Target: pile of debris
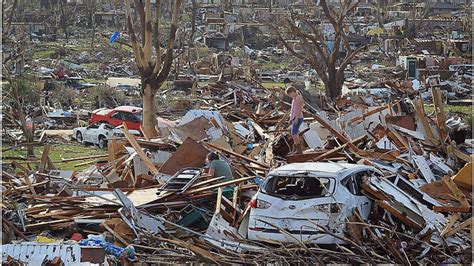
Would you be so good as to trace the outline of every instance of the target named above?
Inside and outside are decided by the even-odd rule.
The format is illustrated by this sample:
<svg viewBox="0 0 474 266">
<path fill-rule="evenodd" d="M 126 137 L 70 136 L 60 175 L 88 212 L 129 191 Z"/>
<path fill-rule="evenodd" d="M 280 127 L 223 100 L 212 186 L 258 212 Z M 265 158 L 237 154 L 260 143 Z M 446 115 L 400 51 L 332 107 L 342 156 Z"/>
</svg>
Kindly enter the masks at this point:
<svg viewBox="0 0 474 266">
<path fill-rule="evenodd" d="M 304 140 L 305 150 L 302 154 L 289 154 L 291 141 L 287 128 L 289 104 L 281 89 L 271 89 L 232 82 L 225 82 L 192 89 L 181 110 L 189 110 L 175 123 L 158 123 L 159 138 L 133 136 L 124 124 L 124 138 L 114 138 L 109 142 L 107 155 L 75 159 L 93 165 L 84 172 L 63 171 L 55 168 L 48 155 L 51 146 L 45 146 L 37 168 L 32 170 L 19 164 L 2 170 L 3 260 L 24 262 L 105 263 L 131 261 L 178 263 L 194 261 L 218 263 L 413 263 L 465 263 L 471 260 L 471 242 L 469 230 L 471 224 L 472 162 L 472 143 L 451 141 L 439 89 L 433 89 L 435 118 L 426 115 L 421 97 L 410 99 L 395 94 L 390 102 L 374 94 L 351 95 L 322 110 L 306 105 L 304 122 L 299 131 Z M 206 170 L 207 156 L 211 152 L 218 154 L 220 159 L 231 166 L 233 179 L 209 175 Z M 160 112 L 161 116 L 171 119 L 181 115 L 177 110 Z M 321 189 L 306 190 L 309 180 L 316 180 Z M 196 104 L 190 100 L 194 95 L 201 95 Z"/>
</svg>

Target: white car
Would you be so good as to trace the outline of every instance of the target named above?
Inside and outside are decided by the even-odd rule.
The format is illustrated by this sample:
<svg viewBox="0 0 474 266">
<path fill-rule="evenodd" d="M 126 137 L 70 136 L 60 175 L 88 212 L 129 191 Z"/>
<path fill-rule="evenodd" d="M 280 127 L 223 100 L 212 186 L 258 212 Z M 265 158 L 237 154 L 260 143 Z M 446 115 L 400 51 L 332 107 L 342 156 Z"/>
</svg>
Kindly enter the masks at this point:
<svg viewBox="0 0 474 266">
<path fill-rule="evenodd" d="M 91 143 L 97 145 L 102 149 L 107 148 L 108 139 L 109 141 L 113 137 L 118 137 L 116 138 L 124 137 L 122 130 L 123 126 L 119 126 L 114 128 L 112 125 L 105 123 L 95 123 L 85 127 L 80 127 L 74 128 L 73 133 L 73 137 L 80 143 Z M 129 130 L 130 133 L 137 136 L 140 136 L 140 132 L 136 130 Z"/>
<path fill-rule="evenodd" d="M 250 203 L 251 210 L 249 218 L 248 239 L 263 241 L 267 239 L 273 241 L 288 242 L 307 241 L 319 244 L 328 244 L 345 243 L 341 240 L 324 232 L 321 226 L 340 236 L 344 236 L 346 219 L 352 215 L 353 209 L 357 208 L 362 218 L 367 219 L 372 206 L 372 201 L 361 193 L 361 184 L 367 181 L 372 176 L 381 174 L 371 166 L 343 163 L 293 163 L 278 168 L 269 173 Z M 284 230 L 288 233 L 282 233 L 280 229 Z"/>
<path fill-rule="evenodd" d="M 298 71 L 290 71 L 285 74 L 283 74 L 279 75 L 277 81 L 286 83 L 298 81 L 304 81 L 305 79 L 305 77 L 303 73 Z"/>
</svg>

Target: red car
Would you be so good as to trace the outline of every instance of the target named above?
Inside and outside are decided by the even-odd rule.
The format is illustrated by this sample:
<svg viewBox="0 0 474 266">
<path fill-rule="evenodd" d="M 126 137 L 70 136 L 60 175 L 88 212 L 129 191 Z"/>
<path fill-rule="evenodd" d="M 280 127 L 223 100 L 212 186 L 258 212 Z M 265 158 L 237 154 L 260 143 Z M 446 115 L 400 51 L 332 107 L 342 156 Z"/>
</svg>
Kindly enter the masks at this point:
<svg viewBox="0 0 474 266">
<path fill-rule="evenodd" d="M 98 109 L 93 111 L 91 119 L 89 121 L 89 125 L 97 122 L 101 122 L 101 123 L 105 122 L 115 126 L 123 125 L 124 121 L 128 128 L 131 129 L 140 131 L 140 127 L 142 123 L 142 108 L 130 106 L 120 106 L 113 109 L 104 109 L 106 108 Z"/>
</svg>

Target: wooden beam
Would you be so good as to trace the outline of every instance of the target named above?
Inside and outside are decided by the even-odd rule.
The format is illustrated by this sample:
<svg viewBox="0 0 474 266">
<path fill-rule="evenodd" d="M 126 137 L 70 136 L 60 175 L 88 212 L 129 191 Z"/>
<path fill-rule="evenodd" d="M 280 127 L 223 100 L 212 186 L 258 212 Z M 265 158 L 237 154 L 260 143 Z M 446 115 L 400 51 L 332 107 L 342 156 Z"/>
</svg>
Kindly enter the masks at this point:
<svg viewBox="0 0 474 266">
<path fill-rule="evenodd" d="M 146 155 L 136 140 L 133 135 L 128 132 L 128 129 L 125 123 L 123 123 L 123 131 L 127 139 L 137 153 L 138 155 L 144 163 L 147 168 L 155 175 L 159 173 L 156 167 Z"/>
<path fill-rule="evenodd" d="M 226 153 L 234 156 L 245 160 L 256 164 L 267 169 L 269 168 L 269 166 L 265 164 L 259 162 L 253 159 L 231 151 L 224 149 L 212 144 L 208 143 L 202 143 L 205 145 L 213 148 Z"/>
<path fill-rule="evenodd" d="M 222 199 L 222 195 L 223 191 L 221 187 L 219 187 L 218 190 L 216 205 L 215 214 L 219 214 L 221 209 Z"/>
<path fill-rule="evenodd" d="M 424 225 L 420 225 L 414 221 L 410 219 L 410 218 L 391 206 L 386 202 L 381 200 L 376 200 L 376 204 L 380 207 L 387 211 L 391 214 L 393 215 L 407 225 L 414 229 L 418 231 L 422 229 Z"/>
<path fill-rule="evenodd" d="M 463 213 L 471 213 L 471 209 L 470 206 L 433 206 L 433 210 L 437 212 L 440 212 L 444 213 L 448 212 Z"/>
<path fill-rule="evenodd" d="M 205 191 L 211 190 L 216 188 L 228 186 L 235 184 L 236 184 L 250 180 L 251 180 L 255 178 L 255 176 L 248 176 L 250 177 L 246 177 L 229 181 L 212 185 L 205 187 L 195 189 L 186 191 L 185 194 L 191 194 L 200 192 Z"/>
<path fill-rule="evenodd" d="M 385 105 L 376 108 L 361 115 L 354 117 L 351 119 L 350 119 L 348 124 L 352 124 L 356 122 L 364 120 L 367 117 L 371 115 L 375 114 L 384 110 L 390 107 L 390 105 Z"/>
<path fill-rule="evenodd" d="M 446 127 L 446 122 L 444 112 L 444 105 L 442 99 L 442 95 L 440 89 L 436 87 L 435 86 L 432 90 L 433 101 L 435 108 L 436 119 L 437 125 L 440 135 L 441 140 L 441 144 L 444 150 L 446 150 L 445 144 L 446 138 L 447 140 L 448 135 Z"/>
<path fill-rule="evenodd" d="M 125 240 L 117 233 L 112 229 L 105 223 L 100 224 L 113 235 L 121 242 L 125 245 L 127 246 L 130 244 Z"/>
<path fill-rule="evenodd" d="M 469 219 L 463 222 L 457 226 L 453 229 L 447 232 L 445 232 L 444 237 L 446 238 L 458 232 L 471 225 L 472 223 L 472 217 L 469 218 Z"/>
<path fill-rule="evenodd" d="M 41 158 L 40 164 L 38 170 L 39 173 L 41 173 L 45 172 L 46 165 L 48 161 L 49 156 L 49 152 L 51 148 L 51 146 L 52 145 L 48 144 L 44 146 Z"/>
<path fill-rule="evenodd" d="M 429 140 L 435 145 L 439 145 L 439 141 L 435 139 L 432 131 L 430 125 L 429 127 L 429 122 L 426 118 L 426 114 L 424 110 L 423 102 L 421 98 L 416 98 L 418 99 L 413 100 L 413 103 L 417 117 L 420 121 L 421 122 L 425 132 L 426 132 L 428 140 Z"/>
</svg>

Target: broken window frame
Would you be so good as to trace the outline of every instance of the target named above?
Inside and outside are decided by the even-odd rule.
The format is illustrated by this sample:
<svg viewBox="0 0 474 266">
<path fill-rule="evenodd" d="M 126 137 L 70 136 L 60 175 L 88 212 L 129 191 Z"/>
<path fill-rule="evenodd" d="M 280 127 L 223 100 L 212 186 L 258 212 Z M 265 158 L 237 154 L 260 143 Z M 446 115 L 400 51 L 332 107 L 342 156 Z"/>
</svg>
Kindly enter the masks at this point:
<svg viewBox="0 0 474 266">
<path fill-rule="evenodd" d="M 289 171 L 281 171 L 283 172 L 273 174 L 266 177 L 260 188 L 261 193 L 274 197 L 279 198 L 285 200 L 304 200 L 320 198 L 329 197 L 333 197 L 335 189 L 336 179 L 332 175 L 325 173 L 320 173 L 316 175 L 314 172 L 309 172 L 305 171 L 301 172 Z M 292 195 L 284 195 L 273 193 L 268 192 L 269 183 L 278 178 L 290 178 L 308 178 L 327 179 L 329 186 L 326 187 L 323 182 L 320 181 L 320 186 L 322 186 L 323 190 L 322 192 L 326 191 L 327 192 L 318 196 L 299 196 L 294 194 Z"/>
</svg>

